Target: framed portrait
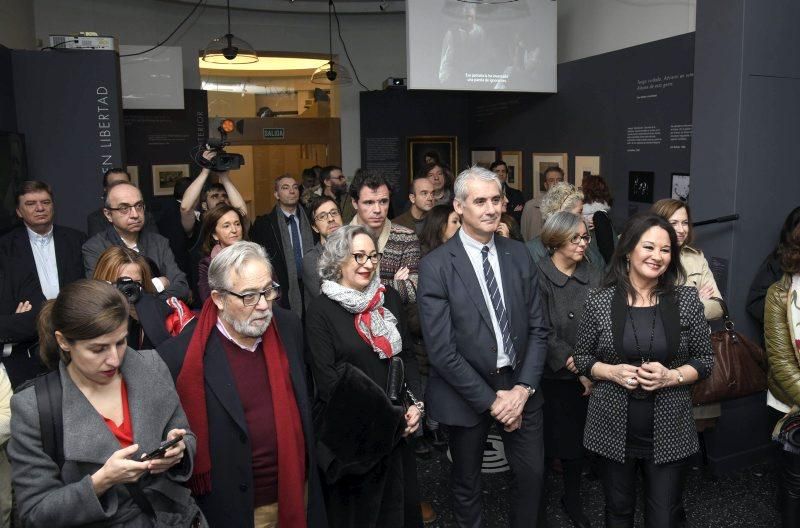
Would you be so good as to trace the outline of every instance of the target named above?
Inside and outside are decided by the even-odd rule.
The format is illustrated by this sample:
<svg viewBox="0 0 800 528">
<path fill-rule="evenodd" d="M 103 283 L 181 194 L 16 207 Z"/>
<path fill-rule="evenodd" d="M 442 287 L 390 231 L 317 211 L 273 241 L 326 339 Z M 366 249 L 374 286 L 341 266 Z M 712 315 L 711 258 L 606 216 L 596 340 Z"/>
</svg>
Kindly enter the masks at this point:
<svg viewBox="0 0 800 528">
<path fill-rule="evenodd" d="M 690 175 L 687 173 L 672 173 L 671 177 L 671 198 L 679 200 L 683 202 L 688 202 L 690 187 Z"/>
<path fill-rule="evenodd" d="M 521 191 L 523 190 L 522 151 L 501 151 L 499 160 L 500 159 L 506 163 L 508 170 L 507 182 L 508 186 Z"/>
<path fill-rule="evenodd" d="M 139 169 L 138 165 L 126 165 L 126 170 L 130 177 L 131 183 L 138 188 L 139 186 Z"/>
<path fill-rule="evenodd" d="M 157 196 L 168 196 L 173 194 L 174 189 L 176 182 L 182 178 L 190 176 L 189 164 L 177 164 L 175 165 L 152 165 L 153 194 Z"/>
<path fill-rule="evenodd" d="M 454 171 L 458 170 L 458 148 L 456 136 L 415 136 L 407 138 L 408 167 L 409 175 L 409 181 L 413 180 L 414 175 L 428 163 L 427 159 L 437 158 L 440 163 Z"/>
<path fill-rule="evenodd" d="M 470 149 L 470 166 L 478 166 L 487 169 L 498 159 L 497 154 L 497 149 L 490 147 L 483 147 L 477 148 Z"/>
<path fill-rule="evenodd" d="M 556 166 L 562 169 L 567 176 L 568 172 L 568 153 L 532 153 L 533 173 L 533 197 L 538 198 L 546 191 L 544 185 L 545 181 L 544 174 L 548 168 Z"/>
<path fill-rule="evenodd" d="M 648 171 L 629 171 L 628 199 L 630 202 L 649 203 L 653 203 L 654 189 L 654 172 Z"/>
<path fill-rule="evenodd" d="M 600 176 L 600 156 L 575 156 L 574 185 L 579 188 L 583 188 L 583 178 L 589 175 Z"/>
</svg>

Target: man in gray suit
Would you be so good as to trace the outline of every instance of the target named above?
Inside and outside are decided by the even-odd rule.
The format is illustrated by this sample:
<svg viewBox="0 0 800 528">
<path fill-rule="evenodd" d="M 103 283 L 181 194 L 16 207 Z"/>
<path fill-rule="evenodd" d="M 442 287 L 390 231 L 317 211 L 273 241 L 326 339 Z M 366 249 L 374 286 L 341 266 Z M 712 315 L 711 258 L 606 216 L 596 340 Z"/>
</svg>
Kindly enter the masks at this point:
<svg viewBox="0 0 800 528">
<path fill-rule="evenodd" d="M 145 205 L 141 193 L 137 187 L 127 182 L 117 182 L 109 187 L 104 208 L 104 213 L 109 224 L 105 230 L 93 236 L 84 244 L 82 249 L 84 266 L 87 278 L 91 278 L 98 260 L 105 249 L 114 245 L 127 247 L 135 250 L 148 260 L 151 267 L 154 285 L 163 298 L 175 297 L 186 300 L 189 296 L 189 289 L 185 273 L 178 266 L 167 239 L 156 233 L 143 231 Z"/>
<path fill-rule="evenodd" d="M 501 217 L 502 187 L 496 175 L 485 169 L 474 167 L 461 173 L 456 180 L 454 207 L 462 219 L 462 228 L 455 236 L 421 260 L 418 293 L 421 325 L 431 367 L 425 398 L 431 418 L 448 426 L 452 465 L 454 511 L 458 527 L 481 527 L 481 499 L 480 476 L 483 448 L 489 428 L 494 422 L 498 422 L 507 457 L 513 471 L 511 527 L 537 526 L 543 478 L 542 396 L 539 387 L 546 356 L 547 330 L 540 305 L 535 267 L 524 245 L 509 239 L 493 236 Z"/>
</svg>

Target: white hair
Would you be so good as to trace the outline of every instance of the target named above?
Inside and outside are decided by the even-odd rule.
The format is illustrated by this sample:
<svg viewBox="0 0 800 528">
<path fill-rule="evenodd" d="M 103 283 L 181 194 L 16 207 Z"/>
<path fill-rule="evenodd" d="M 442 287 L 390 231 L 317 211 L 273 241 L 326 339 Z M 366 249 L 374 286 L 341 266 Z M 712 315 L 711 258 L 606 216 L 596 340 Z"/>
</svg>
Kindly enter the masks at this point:
<svg viewBox="0 0 800 528">
<path fill-rule="evenodd" d="M 477 166 L 473 166 L 459 173 L 455 181 L 454 188 L 454 198 L 462 203 L 465 202 L 468 196 L 468 183 L 472 181 L 493 181 L 498 185 L 498 189 L 502 194 L 502 184 L 495 173 L 487 169 Z"/>
<path fill-rule="evenodd" d="M 208 271 L 208 282 L 211 289 L 219 291 L 231 289 L 231 271 L 239 274 L 247 262 L 254 261 L 259 261 L 265 264 L 274 280 L 273 268 L 263 247 L 255 242 L 239 241 L 227 247 L 218 253 L 211 262 Z"/>
</svg>

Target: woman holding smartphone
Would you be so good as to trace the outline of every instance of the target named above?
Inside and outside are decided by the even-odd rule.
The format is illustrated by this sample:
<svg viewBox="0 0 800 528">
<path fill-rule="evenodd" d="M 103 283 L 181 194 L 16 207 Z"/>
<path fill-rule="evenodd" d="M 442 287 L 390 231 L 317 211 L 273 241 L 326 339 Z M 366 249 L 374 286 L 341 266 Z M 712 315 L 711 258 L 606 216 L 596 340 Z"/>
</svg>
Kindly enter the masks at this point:
<svg viewBox="0 0 800 528">
<path fill-rule="evenodd" d="M 207 526 L 188 489 L 182 485 L 191 475 L 195 442 L 167 368 L 155 351 L 136 351 L 127 346 L 129 306 L 124 295 L 111 285 L 101 281 L 82 279 L 61 288 L 57 298 L 46 303 L 40 313 L 38 323 L 41 356 L 44 364 L 56 370 L 43 379 L 50 394 L 50 416 L 56 416 L 56 406 L 60 406 L 63 428 L 60 434 L 42 426 L 51 422 L 43 418 L 44 409 L 38 399 L 44 392 L 39 381 L 12 396 L 12 433 L 8 449 L 19 516 L 24 526 L 55 528 L 87 525 L 125 527 Z M 157 458 L 142 460 L 143 456 L 159 448 L 164 440 L 176 442 Z M 45 449 L 49 439 L 56 447 L 57 453 Z"/>
</svg>

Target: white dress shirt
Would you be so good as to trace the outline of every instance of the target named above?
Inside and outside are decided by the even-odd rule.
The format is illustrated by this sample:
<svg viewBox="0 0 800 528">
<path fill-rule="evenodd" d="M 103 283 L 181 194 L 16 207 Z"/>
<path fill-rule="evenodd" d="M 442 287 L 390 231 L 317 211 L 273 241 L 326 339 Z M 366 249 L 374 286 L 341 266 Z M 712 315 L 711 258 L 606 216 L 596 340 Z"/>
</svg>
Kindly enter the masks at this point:
<svg viewBox="0 0 800 528">
<path fill-rule="evenodd" d="M 494 236 L 486 245 L 470 237 L 463 228 L 458 231 L 460 238 L 472 265 L 479 283 L 486 307 L 490 316 L 497 343 L 497 369 L 511 365 L 511 361 L 504 348 L 502 333 L 490 296 L 483 271 L 483 259 L 482 250 L 484 246 L 489 246 L 488 260 L 493 271 L 501 298 L 505 307 L 503 286 L 497 250 L 494 241 Z"/>
<path fill-rule="evenodd" d="M 38 276 L 42 291 L 46 299 L 53 299 L 57 297 L 60 290 L 52 226 L 48 233 L 44 235 L 40 235 L 26 226 Z"/>
</svg>

